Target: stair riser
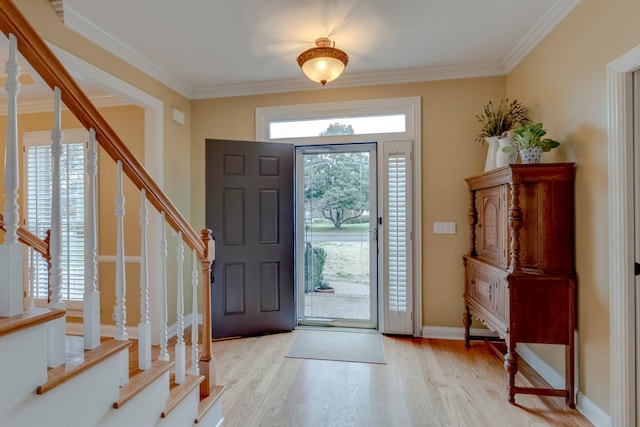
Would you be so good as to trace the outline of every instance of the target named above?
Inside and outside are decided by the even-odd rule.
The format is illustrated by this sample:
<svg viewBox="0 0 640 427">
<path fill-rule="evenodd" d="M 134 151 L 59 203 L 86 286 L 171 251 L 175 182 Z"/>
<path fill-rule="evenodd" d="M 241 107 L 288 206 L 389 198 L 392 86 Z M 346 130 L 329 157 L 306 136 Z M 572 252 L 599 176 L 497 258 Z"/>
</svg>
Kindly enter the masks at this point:
<svg viewBox="0 0 640 427">
<path fill-rule="evenodd" d="M 166 418 L 161 418 L 157 424 L 158 427 L 188 426 L 192 425 L 198 414 L 199 394 L 199 387 L 195 387 L 168 415 Z"/>
<path fill-rule="evenodd" d="M 165 402 L 169 394 L 169 372 L 167 372 L 153 382 L 120 409 L 109 409 L 108 414 L 108 418 L 101 423 L 95 425 L 101 427 L 152 427 L 156 425 L 160 419 L 160 415 L 164 409 Z"/>
<path fill-rule="evenodd" d="M 2 363 L 0 363 L 0 376 L 2 384 L 0 388 L 0 420 L 7 420 L 10 414 L 24 404 L 24 400 L 34 393 L 35 388 L 47 380 L 46 359 L 46 326 L 42 324 L 7 336 L 0 337 L 0 353 L 2 357 Z"/>
<path fill-rule="evenodd" d="M 33 388 L 29 394 L 22 396 L 21 405 L 13 410 L 5 427 L 39 427 L 43 425 L 59 427 L 78 427 L 97 426 L 102 419 L 109 416 L 112 404 L 119 396 L 118 377 L 113 373 L 117 371 L 117 358 L 110 358 L 66 382 L 43 395 L 36 395 Z"/>
</svg>

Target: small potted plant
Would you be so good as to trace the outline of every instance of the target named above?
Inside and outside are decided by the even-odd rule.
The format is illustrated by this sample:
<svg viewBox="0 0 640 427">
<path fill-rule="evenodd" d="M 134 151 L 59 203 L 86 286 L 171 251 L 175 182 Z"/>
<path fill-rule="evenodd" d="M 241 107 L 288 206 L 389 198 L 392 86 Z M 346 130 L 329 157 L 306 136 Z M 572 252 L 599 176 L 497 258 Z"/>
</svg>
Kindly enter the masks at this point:
<svg viewBox="0 0 640 427">
<path fill-rule="evenodd" d="M 530 122 L 527 117 L 528 109 L 521 103 L 517 100 L 510 101 L 507 99 L 502 99 L 498 105 L 494 104 L 491 100 L 484 108 L 482 114 L 476 115 L 477 120 L 482 123 L 481 131 L 476 138 L 476 141 L 484 143 L 486 141 L 489 145 L 485 167 L 485 171 L 516 161 L 512 154 L 501 155 L 500 144 L 504 147 L 511 144 L 511 140 L 509 137 L 509 131 L 522 124 Z M 500 156 L 497 164 L 497 157 Z"/>
<path fill-rule="evenodd" d="M 558 147 L 560 143 L 549 138 L 541 138 L 546 135 L 546 131 L 543 127 L 542 123 L 527 123 L 514 130 L 513 135 L 513 146 L 503 148 L 504 153 L 510 153 L 519 152 L 523 164 L 533 164 L 540 163 L 540 159 L 542 152 L 547 152 L 554 148 Z"/>
</svg>

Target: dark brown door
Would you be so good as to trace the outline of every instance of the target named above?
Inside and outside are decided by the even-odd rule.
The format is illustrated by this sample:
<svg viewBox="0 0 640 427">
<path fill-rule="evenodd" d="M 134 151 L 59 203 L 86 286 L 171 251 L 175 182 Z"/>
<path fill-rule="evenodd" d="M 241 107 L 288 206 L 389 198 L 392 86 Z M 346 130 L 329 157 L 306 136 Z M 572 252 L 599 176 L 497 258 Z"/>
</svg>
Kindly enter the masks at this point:
<svg viewBox="0 0 640 427">
<path fill-rule="evenodd" d="M 213 271 L 212 302 L 212 334 L 214 338 L 251 335 L 291 330 L 295 327 L 294 284 L 293 187 L 294 169 L 294 146 L 287 144 L 206 139 L 206 226 L 212 229 L 216 242 L 216 258 Z"/>
</svg>

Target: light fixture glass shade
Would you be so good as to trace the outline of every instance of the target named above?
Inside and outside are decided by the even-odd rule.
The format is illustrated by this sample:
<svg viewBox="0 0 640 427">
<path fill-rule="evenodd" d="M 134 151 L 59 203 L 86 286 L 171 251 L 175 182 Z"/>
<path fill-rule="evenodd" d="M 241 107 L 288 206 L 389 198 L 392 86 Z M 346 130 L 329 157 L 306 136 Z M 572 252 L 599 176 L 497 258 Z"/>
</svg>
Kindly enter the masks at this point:
<svg viewBox="0 0 640 427">
<path fill-rule="evenodd" d="M 298 56 L 297 61 L 305 75 L 311 80 L 322 84 L 323 86 L 339 77 L 348 63 L 348 55 L 343 51 L 332 46 L 330 39 L 322 37 L 316 40 L 316 47 L 307 50 Z"/>
</svg>

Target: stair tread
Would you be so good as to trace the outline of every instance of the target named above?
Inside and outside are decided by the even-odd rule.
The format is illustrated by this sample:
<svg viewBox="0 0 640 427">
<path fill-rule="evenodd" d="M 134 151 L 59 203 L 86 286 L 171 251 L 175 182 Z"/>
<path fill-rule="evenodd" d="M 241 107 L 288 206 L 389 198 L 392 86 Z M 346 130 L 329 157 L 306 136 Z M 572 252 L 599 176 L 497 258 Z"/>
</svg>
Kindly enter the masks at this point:
<svg viewBox="0 0 640 427">
<path fill-rule="evenodd" d="M 64 316 L 65 312 L 64 310 L 36 307 L 25 307 L 22 314 L 10 317 L 0 318 L 0 337 L 11 334 L 30 327 L 45 323 Z"/>
<path fill-rule="evenodd" d="M 180 384 L 175 384 L 175 374 L 171 372 L 170 379 L 170 393 L 168 398 L 167 398 L 165 410 L 162 412 L 161 417 L 164 418 L 169 415 L 170 412 L 195 388 L 204 380 L 204 376 L 196 375 L 186 375 L 185 380 Z"/>
<path fill-rule="evenodd" d="M 129 401 L 150 384 L 169 370 L 174 364 L 174 362 L 155 360 L 152 364 L 151 368 L 143 371 L 139 370 L 132 375 L 131 376 L 128 384 L 120 388 L 120 399 L 113 404 L 113 408 L 118 409 L 125 405 Z"/>
<path fill-rule="evenodd" d="M 203 418 L 209 410 L 217 401 L 221 396 L 226 387 L 222 385 L 216 385 L 213 391 L 209 396 L 203 397 L 202 396 L 198 407 L 198 416 L 194 421 L 197 425 Z"/>
<path fill-rule="evenodd" d="M 36 389 L 36 394 L 43 394 L 64 383 L 75 377 L 81 373 L 95 366 L 108 358 L 117 354 L 131 345 L 129 341 L 106 340 L 101 342 L 100 346 L 92 350 L 84 350 L 84 360 L 67 363 L 58 367 L 48 369 L 48 381 L 40 386 Z"/>
</svg>

